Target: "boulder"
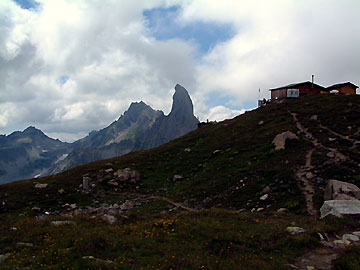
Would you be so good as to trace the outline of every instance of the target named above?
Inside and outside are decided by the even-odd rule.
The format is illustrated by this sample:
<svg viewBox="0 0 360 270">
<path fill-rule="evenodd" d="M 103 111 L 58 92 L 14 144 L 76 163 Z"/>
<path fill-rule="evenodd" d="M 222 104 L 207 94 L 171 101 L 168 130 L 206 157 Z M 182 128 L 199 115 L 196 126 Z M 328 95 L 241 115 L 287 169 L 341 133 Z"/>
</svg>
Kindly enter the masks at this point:
<svg viewBox="0 0 360 270">
<path fill-rule="evenodd" d="M 356 242 L 360 240 L 359 237 L 353 234 L 344 234 L 342 238 L 344 241 L 346 240 L 354 242 Z"/>
<path fill-rule="evenodd" d="M 286 145 L 286 141 L 289 140 L 297 140 L 299 139 L 297 135 L 290 131 L 286 131 L 286 132 L 281 133 L 277 135 L 276 136 L 273 140 L 272 142 L 275 146 L 275 150 L 280 150 L 285 149 Z"/>
<path fill-rule="evenodd" d="M 35 188 L 39 188 L 40 189 L 45 188 L 49 185 L 48 184 L 44 184 L 38 183 L 35 185 Z"/>
<path fill-rule="evenodd" d="M 331 179 L 333 180 L 329 180 L 325 189 L 324 195 L 324 199 L 325 201 L 330 200 L 353 200 L 360 199 L 360 190 L 357 186 L 353 184 Z"/>
<path fill-rule="evenodd" d="M 321 219 L 329 215 L 337 216 L 338 217 L 342 217 L 345 215 L 360 215 L 360 201 L 358 200 L 327 200 L 329 201 L 325 201 L 320 210 L 321 215 Z"/>
<path fill-rule="evenodd" d="M 56 226 L 67 225 L 71 225 L 76 223 L 73 221 L 52 221 L 51 224 Z"/>
<path fill-rule="evenodd" d="M 173 178 L 174 183 L 175 182 L 183 179 L 184 178 L 180 175 L 174 175 Z"/>
<path fill-rule="evenodd" d="M 303 228 L 299 227 L 288 227 L 287 226 L 286 231 L 293 235 L 295 234 L 304 233 L 305 231 Z"/>
<path fill-rule="evenodd" d="M 113 223 L 117 222 L 117 218 L 111 215 L 105 214 L 102 216 L 102 219 L 106 222 L 110 224 L 115 224 Z"/>
<path fill-rule="evenodd" d="M 0 254 L 0 263 L 3 263 L 11 254 L 12 253 L 9 253 L 5 254 Z"/>
</svg>

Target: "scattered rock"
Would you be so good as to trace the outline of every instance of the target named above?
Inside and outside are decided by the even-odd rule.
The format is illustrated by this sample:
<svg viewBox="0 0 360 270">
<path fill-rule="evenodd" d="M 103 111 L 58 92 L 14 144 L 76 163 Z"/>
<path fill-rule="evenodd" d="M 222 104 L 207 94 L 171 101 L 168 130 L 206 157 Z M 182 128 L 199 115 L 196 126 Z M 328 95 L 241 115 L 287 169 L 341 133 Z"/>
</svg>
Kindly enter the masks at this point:
<svg viewBox="0 0 360 270">
<path fill-rule="evenodd" d="M 329 142 L 333 142 L 336 141 L 336 138 L 329 138 L 329 140 L 328 138 Z"/>
<path fill-rule="evenodd" d="M 185 148 L 184 151 L 187 152 L 191 152 L 191 149 L 189 148 Z"/>
<path fill-rule="evenodd" d="M 11 254 L 12 253 L 9 253 L 5 254 L 0 254 L 0 263 L 3 263 Z"/>
<path fill-rule="evenodd" d="M 65 192 L 64 189 L 60 189 L 57 191 L 59 194 L 63 194 Z"/>
<path fill-rule="evenodd" d="M 353 234 L 344 234 L 342 238 L 342 240 L 346 241 L 344 240 L 346 240 L 354 242 L 356 242 L 360 240 L 359 237 Z"/>
<path fill-rule="evenodd" d="M 335 240 L 332 242 L 336 245 L 343 245 L 347 246 L 351 244 L 351 242 L 347 240 Z"/>
<path fill-rule="evenodd" d="M 324 196 L 324 200 L 353 200 L 360 199 L 360 190 L 357 186 L 353 184 L 331 179 L 333 180 L 329 180 L 325 189 Z"/>
<path fill-rule="evenodd" d="M 255 211 L 260 212 L 264 210 L 264 208 L 259 208 Z"/>
<path fill-rule="evenodd" d="M 75 222 L 73 221 L 52 221 L 51 224 L 57 226 L 66 225 L 75 224 Z"/>
<path fill-rule="evenodd" d="M 286 231 L 293 235 L 301 233 L 303 233 L 306 231 L 302 228 L 298 227 L 288 227 L 287 226 Z"/>
<path fill-rule="evenodd" d="M 289 210 L 285 208 L 280 208 L 276 211 L 279 213 L 287 212 Z"/>
<path fill-rule="evenodd" d="M 309 266 L 305 267 L 308 268 L 305 270 L 315 270 L 315 267 L 313 266 Z"/>
<path fill-rule="evenodd" d="M 112 169 L 114 168 L 108 168 L 110 169 L 106 169 L 105 172 L 108 173 L 115 171 Z"/>
<path fill-rule="evenodd" d="M 44 184 L 38 183 L 35 185 L 35 188 L 39 188 L 40 189 L 45 188 L 49 185 L 48 184 Z"/>
<path fill-rule="evenodd" d="M 270 194 L 266 194 L 260 197 L 261 202 L 262 201 L 264 201 L 268 199 L 269 195 Z"/>
<path fill-rule="evenodd" d="M 113 223 L 117 222 L 117 218 L 111 215 L 105 214 L 102 216 L 102 219 L 106 222 L 110 224 L 115 224 Z"/>
<path fill-rule="evenodd" d="M 83 179 L 82 186 L 83 190 L 88 191 L 89 189 L 89 182 L 90 178 L 88 177 L 83 177 Z"/>
<path fill-rule="evenodd" d="M 180 175 L 174 175 L 173 178 L 174 183 L 176 181 L 182 180 L 184 178 Z"/>
<path fill-rule="evenodd" d="M 320 210 L 321 215 L 321 219 L 329 215 L 332 215 L 338 217 L 342 217 L 345 215 L 359 215 L 360 213 L 360 201 L 358 200 L 327 200 L 329 201 L 325 201 Z"/>
<path fill-rule="evenodd" d="M 19 242 L 17 244 L 18 247 L 24 247 L 22 246 L 27 247 L 31 247 L 35 246 L 31 243 L 27 243 Z"/>
<path fill-rule="evenodd" d="M 35 206 L 31 209 L 34 211 L 39 211 L 42 210 L 38 207 Z"/>
<path fill-rule="evenodd" d="M 261 191 L 264 193 L 269 193 L 271 190 L 272 189 L 268 186 L 267 186 Z"/>
<path fill-rule="evenodd" d="M 97 258 L 96 258 L 93 256 L 83 256 L 82 259 L 89 260 L 93 260 L 97 262 L 98 263 L 111 264 L 114 262 L 110 260 L 105 260 Z"/>
<path fill-rule="evenodd" d="M 318 119 L 318 116 L 316 115 L 312 115 L 310 118 L 310 120 L 315 121 L 319 120 Z"/>
<path fill-rule="evenodd" d="M 352 232 L 352 234 L 357 236 L 360 237 L 360 231 L 354 231 L 356 232 Z"/>
<path fill-rule="evenodd" d="M 335 156 L 335 153 L 333 152 L 329 152 L 328 154 L 327 152 L 327 157 L 332 158 L 336 157 Z"/>
<path fill-rule="evenodd" d="M 216 150 L 212 153 L 215 154 L 220 153 L 222 151 L 220 150 Z"/>
<path fill-rule="evenodd" d="M 285 149 L 287 139 L 288 140 L 297 140 L 299 139 L 297 135 L 290 131 L 286 131 L 286 132 L 281 133 L 277 135 L 276 136 L 273 140 L 272 142 L 275 146 L 275 150 L 280 150 Z"/>
<path fill-rule="evenodd" d="M 258 122 L 258 125 L 263 125 L 264 123 L 264 121 L 262 120 Z"/>
<path fill-rule="evenodd" d="M 119 186 L 119 183 L 114 181 L 110 181 L 106 183 L 110 186 Z"/>
<path fill-rule="evenodd" d="M 15 227 L 12 227 L 11 226 L 10 231 L 16 231 L 19 230 Z"/>
<path fill-rule="evenodd" d="M 305 176 L 307 179 L 311 179 L 315 177 L 314 176 L 312 172 L 307 172 Z"/>
</svg>

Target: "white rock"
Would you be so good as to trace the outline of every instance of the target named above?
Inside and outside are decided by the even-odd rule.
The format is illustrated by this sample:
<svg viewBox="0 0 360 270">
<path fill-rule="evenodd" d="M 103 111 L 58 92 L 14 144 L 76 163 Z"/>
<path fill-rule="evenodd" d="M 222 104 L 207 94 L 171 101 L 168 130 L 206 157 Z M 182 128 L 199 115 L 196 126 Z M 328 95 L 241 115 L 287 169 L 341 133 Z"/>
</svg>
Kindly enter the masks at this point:
<svg viewBox="0 0 360 270">
<path fill-rule="evenodd" d="M 356 232 L 352 232 L 352 234 L 360 237 L 360 231 L 354 231 Z"/>
<path fill-rule="evenodd" d="M 288 227 L 287 226 L 286 231 L 293 235 L 296 234 L 303 233 L 306 231 L 302 228 L 298 227 Z"/>
<path fill-rule="evenodd" d="M 56 226 L 65 225 L 75 224 L 75 222 L 71 221 L 52 221 L 51 224 Z"/>
<path fill-rule="evenodd" d="M 270 194 L 266 194 L 262 196 L 261 195 L 260 200 L 264 201 L 268 199 L 269 195 Z"/>
<path fill-rule="evenodd" d="M 113 223 L 117 222 L 117 218 L 111 215 L 108 215 L 106 214 L 102 216 L 102 219 L 108 223 L 111 224 L 115 224 Z"/>
<path fill-rule="evenodd" d="M 353 234 L 344 234 L 342 238 L 345 242 L 345 240 L 356 242 L 357 241 L 359 241 L 359 237 Z"/>
<path fill-rule="evenodd" d="M 35 188 L 39 188 L 40 189 L 45 188 L 49 185 L 48 184 L 44 184 L 38 183 L 35 185 Z"/>
<path fill-rule="evenodd" d="M 323 205 L 320 209 L 321 217 L 322 218 L 326 217 L 328 215 L 333 215 L 338 217 L 342 217 L 344 215 L 349 215 L 360 214 L 360 201 L 358 200 L 327 200 L 329 201 L 325 201 Z"/>
</svg>

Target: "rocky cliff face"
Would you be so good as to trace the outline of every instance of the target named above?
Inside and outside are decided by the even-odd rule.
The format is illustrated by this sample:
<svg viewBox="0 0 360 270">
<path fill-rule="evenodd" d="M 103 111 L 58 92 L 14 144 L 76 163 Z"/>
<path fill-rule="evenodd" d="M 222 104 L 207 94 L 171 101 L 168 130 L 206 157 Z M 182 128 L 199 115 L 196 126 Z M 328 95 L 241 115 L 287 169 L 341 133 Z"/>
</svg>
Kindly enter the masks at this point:
<svg viewBox="0 0 360 270">
<path fill-rule="evenodd" d="M 171 112 L 168 116 L 163 115 L 157 118 L 153 126 L 147 131 L 143 140 L 142 148 L 149 148 L 154 147 L 178 137 L 183 135 L 197 128 L 198 121 L 193 113 L 193 105 L 190 97 L 186 89 L 180 85 L 178 83 L 175 88 L 175 92 L 173 96 L 173 102 Z"/>
<path fill-rule="evenodd" d="M 136 103 L 132 103 L 127 111 L 116 121 L 106 128 L 102 130 L 90 133 L 88 136 L 74 143 L 74 149 L 66 158 L 51 169 L 51 173 L 57 173 L 69 168 L 93 161 L 122 155 L 141 148 L 146 149 L 158 146 L 171 140 L 181 136 L 197 128 L 198 121 L 193 114 L 193 105 L 190 97 L 186 89 L 180 85 L 176 85 L 173 100 L 172 110 L 169 115 L 165 116 L 163 112 L 154 110 L 143 102 Z"/>
</svg>

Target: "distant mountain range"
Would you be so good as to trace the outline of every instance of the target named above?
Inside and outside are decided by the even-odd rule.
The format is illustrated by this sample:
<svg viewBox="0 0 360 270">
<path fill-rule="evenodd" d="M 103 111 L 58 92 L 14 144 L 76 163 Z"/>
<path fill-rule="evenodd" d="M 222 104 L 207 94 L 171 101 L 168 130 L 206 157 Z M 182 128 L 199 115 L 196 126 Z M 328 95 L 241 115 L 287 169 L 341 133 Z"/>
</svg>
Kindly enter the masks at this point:
<svg viewBox="0 0 360 270">
<path fill-rule="evenodd" d="M 0 136 L 0 184 L 17 180 L 43 176 L 61 172 L 75 166 L 98 160 L 122 155 L 140 149 L 147 149 L 158 146 L 183 135 L 197 128 L 198 121 L 193 113 L 193 105 L 190 97 L 186 89 L 178 84 L 175 88 L 172 108 L 170 114 L 166 115 L 161 111 L 156 111 L 142 101 L 132 103 L 127 111 L 117 120 L 104 129 L 92 132 L 87 136 L 73 143 L 65 143 L 48 137 L 41 131 L 33 127 L 29 127 L 22 132 L 18 131 L 6 136 Z"/>
</svg>

